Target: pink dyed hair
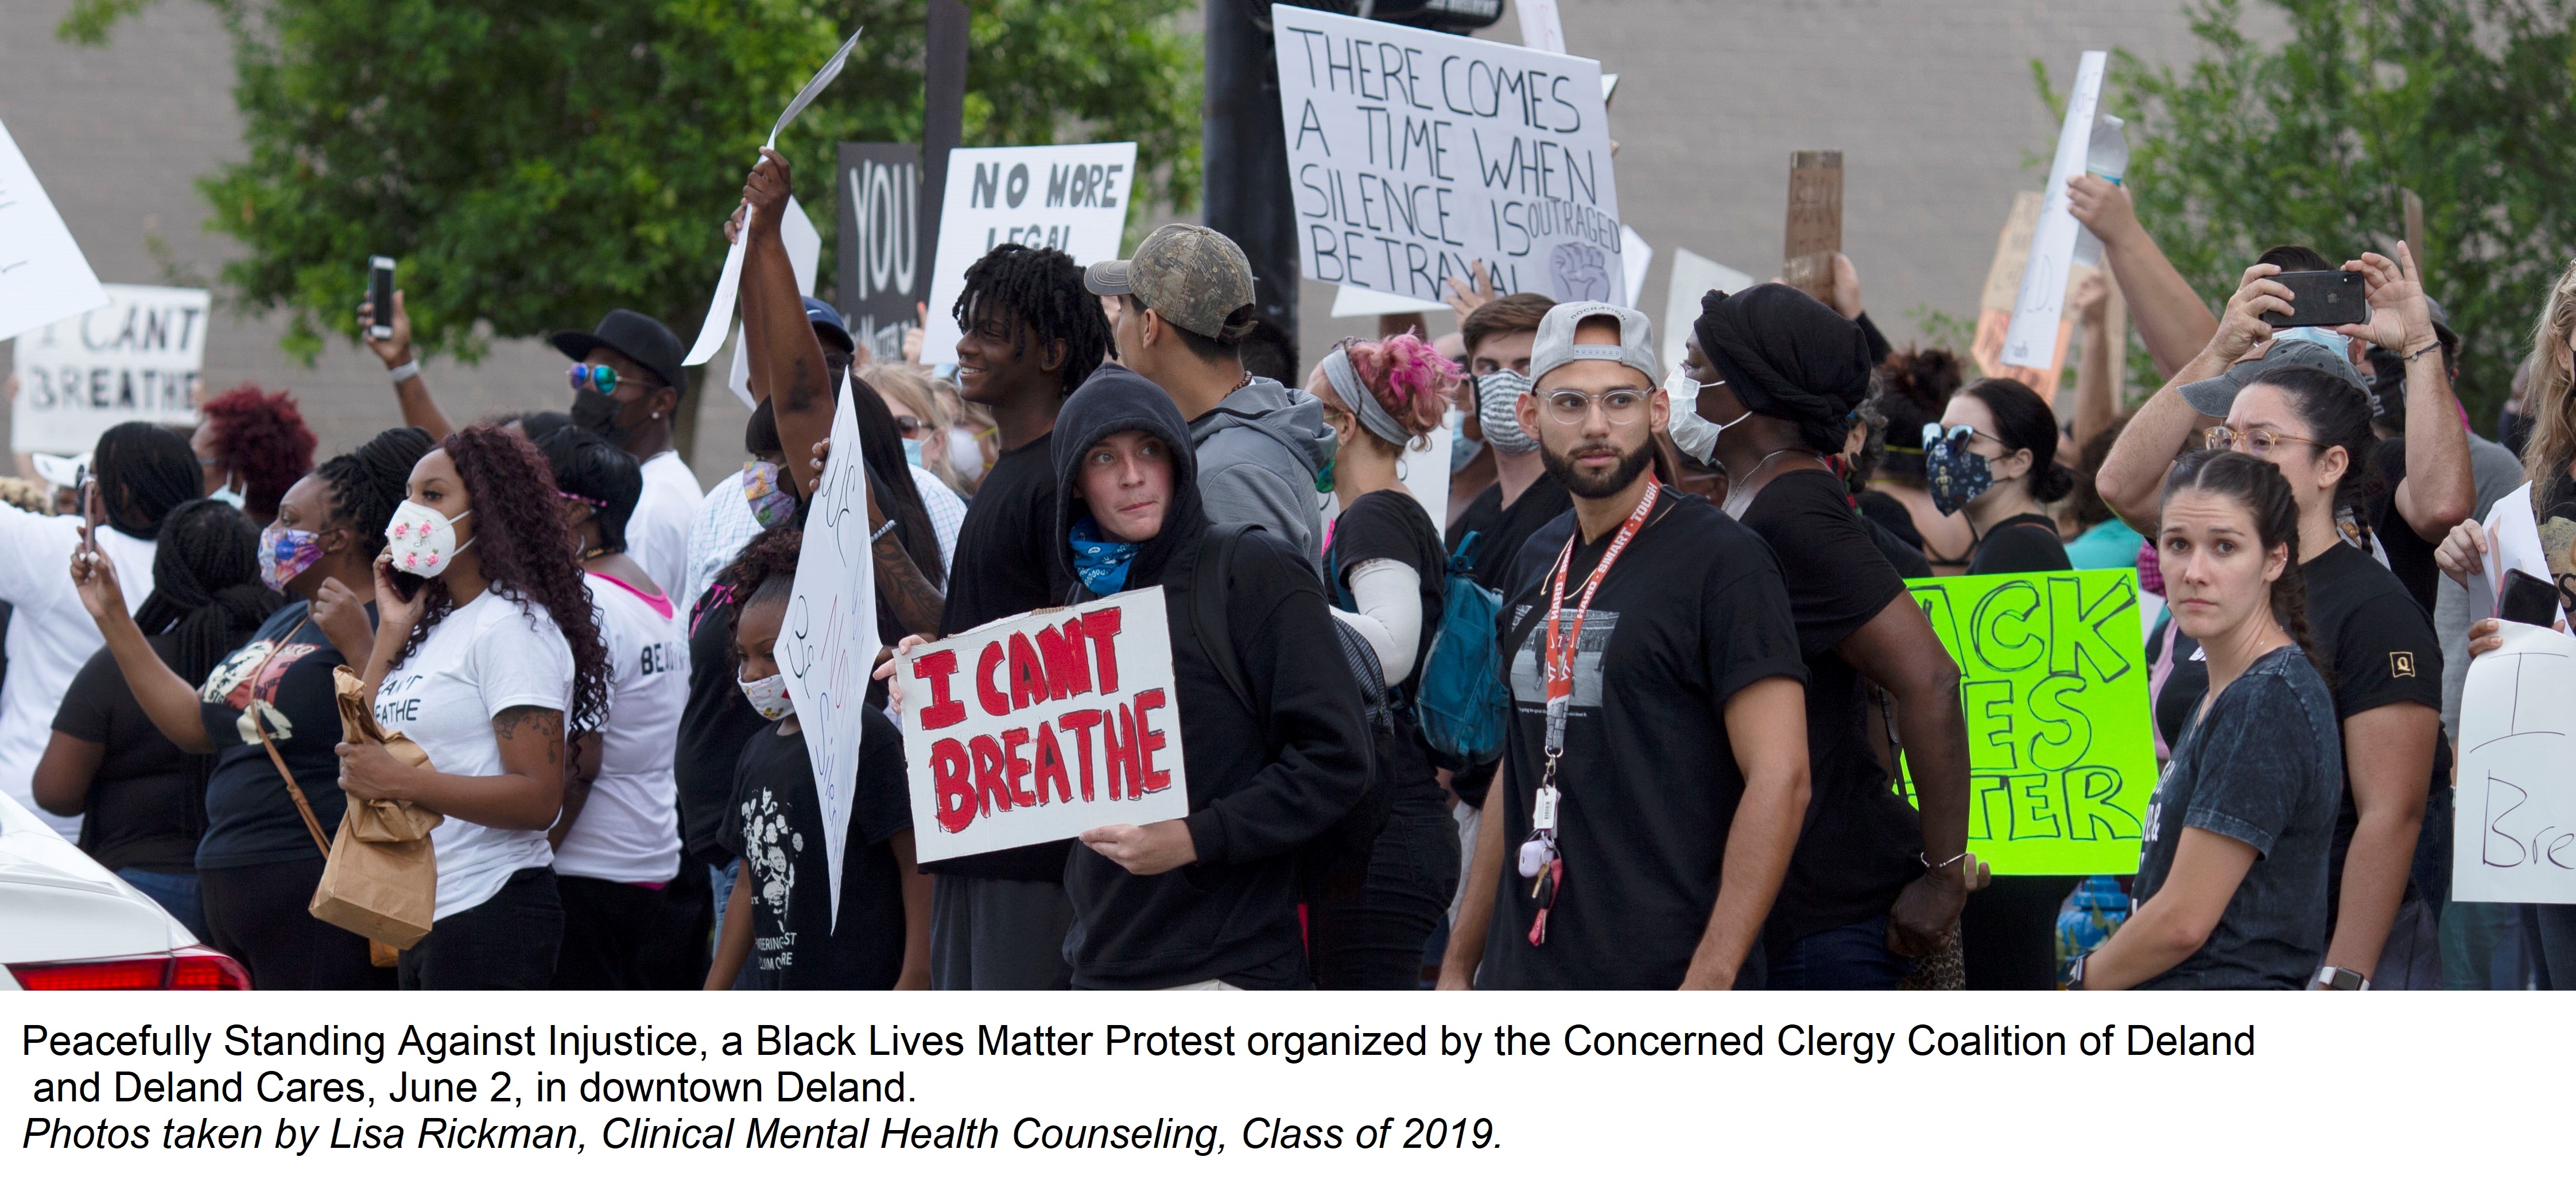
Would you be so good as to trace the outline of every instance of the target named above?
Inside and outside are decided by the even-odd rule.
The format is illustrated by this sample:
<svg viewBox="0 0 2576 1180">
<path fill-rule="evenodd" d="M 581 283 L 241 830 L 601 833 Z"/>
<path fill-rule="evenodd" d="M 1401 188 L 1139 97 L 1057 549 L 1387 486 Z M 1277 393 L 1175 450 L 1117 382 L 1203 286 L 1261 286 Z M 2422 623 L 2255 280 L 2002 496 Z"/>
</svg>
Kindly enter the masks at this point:
<svg viewBox="0 0 2576 1180">
<path fill-rule="evenodd" d="M 1399 425 L 1418 438 L 1440 426 L 1449 404 L 1449 394 L 1464 376 L 1460 369 L 1419 336 L 1409 331 L 1377 341 L 1346 339 L 1343 344 L 1362 383 Z"/>
</svg>

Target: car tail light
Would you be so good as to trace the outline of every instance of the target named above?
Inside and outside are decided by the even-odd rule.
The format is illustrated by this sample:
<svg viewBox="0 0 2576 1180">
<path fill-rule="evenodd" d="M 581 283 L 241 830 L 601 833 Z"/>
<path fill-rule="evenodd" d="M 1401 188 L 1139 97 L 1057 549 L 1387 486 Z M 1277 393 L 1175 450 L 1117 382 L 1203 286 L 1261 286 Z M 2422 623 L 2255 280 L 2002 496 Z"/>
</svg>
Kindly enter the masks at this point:
<svg viewBox="0 0 2576 1180">
<path fill-rule="evenodd" d="M 98 960 L 11 964 L 8 969 L 23 990 L 31 991 L 170 990 L 250 990 L 251 982 L 245 970 L 231 958 L 204 946 L 191 946 L 167 953 Z"/>
</svg>

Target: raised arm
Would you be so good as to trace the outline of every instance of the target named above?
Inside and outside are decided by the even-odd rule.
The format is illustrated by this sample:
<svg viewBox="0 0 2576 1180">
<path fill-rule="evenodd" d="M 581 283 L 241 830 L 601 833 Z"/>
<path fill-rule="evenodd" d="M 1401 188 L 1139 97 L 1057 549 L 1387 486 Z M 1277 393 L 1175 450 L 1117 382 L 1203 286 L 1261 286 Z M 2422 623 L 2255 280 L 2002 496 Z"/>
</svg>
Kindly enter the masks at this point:
<svg viewBox="0 0 2576 1180">
<path fill-rule="evenodd" d="M 2395 490 L 2395 503 L 2403 519 L 2420 538 L 2437 543 L 2475 510 L 2476 488 L 2464 422 L 2450 387 L 2446 361 L 2431 321 L 2430 309 L 2407 243 L 2400 242 L 2396 261 L 2370 252 L 2342 267 L 2364 274 L 2373 311 L 2369 324 L 2339 327 L 2340 333 L 2385 347 L 2405 358 L 2406 474 Z"/>
<path fill-rule="evenodd" d="M 1904 888 L 1891 912 L 1888 936 L 1891 951 L 1916 957 L 1938 948 L 1947 940 L 1967 897 L 1965 849 L 1970 805 L 1969 762 L 1957 667 L 1910 594 L 1900 594 L 1834 649 L 1839 656 L 1895 697 L 1899 732 L 1915 787 L 1926 872 Z"/>
<path fill-rule="evenodd" d="M 2103 242 L 2104 251 L 2140 335 L 2159 372 L 2171 378 L 2206 346 L 2217 330 L 2218 320 L 2163 253 L 2136 217 L 2128 188 L 2087 174 L 2069 181 L 2070 212 Z"/>
<path fill-rule="evenodd" d="M 2277 265 L 2259 264 L 2247 268 L 2214 336 L 2137 411 L 2114 444 L 2096 478 L 2097 490 L 2107 505 L 2142 534 L 2155 534 L 2166 473 L 2197 431 L 2219 422 L 2193 409 L 2178 392 L 2182 386 L 2219 375 L 2272 336 L 2272 326 L 2260 318 L 2266 312 L 2289 313 L 2292 292 L 2270 276 L 2280 273 Z"/>
<path fill-rule="evenodd" d="M 762 148 L 762 161 L 752 170 L 743 189 L 748 215 L 741 286 L 742 346 L 746 349 L 754 398 L 772 403 L 785 455 L 790 456 L 801 493 L 810 499 L 820 478 L 819 465 L 794 461 L 830 437 L 836 391 L 831 388 L 824 355 L 806 313 L 780 229 L 792 184 L 787 160 L 772 149 Z"/>
<path fill-rule="evenodd" d="M 1776 898 L 1801 829 L 1810 792 L 1803 684 L 1790 677 L 1771 677 L 1740 689 L 1724 703 L 1724 721 L 1745 787 L 1728 832 L 1719 892 L 1682 984 L 1683 990 L 1730 989 Z"/>
<path fill-rule="evenodd" d="M 204 726 L 196 687 L 185 682 L 161 660 L 137 627 L 124 600 L 114 563 L 105 552 L 84 550 L 74 553 L 70 571 L 82 604 L 99 627 L 106 645 L 135 698 L 155 726 L 173 745 L 190 754 L 214 754 L 216 747 Z"/>
<path fill-rule="evenodd" d="M 2116 419 L 2120 410 L 2118 393 L 2122 376 L 2112 363 L 2119 350 L 2114 346 L 2109 311 L 2110 281 L 2098 272 L 2086 278 L 2068 300 L 2077 317 L 2081 342 L 2070 432 L 2077 452 Z"/>
<path fill-rule="evenodd" d="M 446 438 L 452 431 L 451 425 L 418 372 L 412 348 L 412 325 L 406 312 L 404 293 L 398 289 L 394 293 L 390 324 L 392 336 L 379 340 L 369 333 L 365 342 L 390 372 L 407 365 L 415 366 L 412 373 L 393 383 L 404 424 L 424 430 L 434 440 Z M 376 310 L 371 302 L 360 304 L 358 318 L 362 328 L 373 326 Z"/>
</svg>

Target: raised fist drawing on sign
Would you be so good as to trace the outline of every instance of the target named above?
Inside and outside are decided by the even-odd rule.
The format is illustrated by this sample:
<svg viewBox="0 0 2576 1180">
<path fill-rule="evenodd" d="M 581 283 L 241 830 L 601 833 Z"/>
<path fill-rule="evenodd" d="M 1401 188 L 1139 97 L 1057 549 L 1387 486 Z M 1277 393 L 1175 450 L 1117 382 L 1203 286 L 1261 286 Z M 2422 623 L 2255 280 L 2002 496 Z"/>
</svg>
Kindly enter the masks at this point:
<svg viewBox="0 0 2576 1180">
<path fill-rule="evenodd" d="M 1551 252 L 1549 273 L 1559 302 L 1610 300 L 1614 287 L 1607 265 L 1608 257 L 1600 248 L 1582 243 L 1568 242 L 1557 245 Z"/>
</svg>

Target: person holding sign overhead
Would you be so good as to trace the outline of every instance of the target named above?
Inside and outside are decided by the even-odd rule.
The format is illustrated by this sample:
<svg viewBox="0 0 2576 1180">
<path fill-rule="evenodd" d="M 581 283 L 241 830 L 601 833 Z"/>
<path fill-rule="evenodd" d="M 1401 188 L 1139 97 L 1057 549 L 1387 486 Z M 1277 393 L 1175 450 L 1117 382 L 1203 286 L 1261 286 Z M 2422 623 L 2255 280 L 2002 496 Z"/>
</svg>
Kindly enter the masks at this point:
<svg viewBox="0 0 2576 1180">
<path fill-rule="evenodd" d="M 1807 673 L 1805 718 L 1815 800 L 1765 935 L 1772 987 L 1792 990 L 1892 988 L 1949 941 L 1968 892 L 1968 753 L 1957 666 L 1846 498 L 1843 484 L 1821 457 L 1841 451 L 1851 413 L 1867 394 L 1872 363 L 1865 331 L 1826 305 L 1788 285 L 1766 284 L 1733 294 L 1708 292 L 1686 350 L 1682 378 L 1700 385 L 1694 412 L 1720 430 L 1712 453 L 1731 475 L 1726 510 L 1767 541 L 1778 556 Z M 1869 731 L 1881 716 L 1865 695 L 1872 682 L 1894 697 L 1901 748 L 1914 777 L 1917 809 L 1890 789 L 1893 769 L 1879 763 Z"/>
<path fill-rule="evenodd" d="M 1368 729 L 1320 587 L 1303 552 L 1259 529 L 1212 528 L 1200 503 L 1190 429 L 1164 390 L 1123 367 L 1105 364 L 1066 402 L 1057 420 L 1059 559 L 1074 578 L 1069 601 L 1158 586 L 1169 604 L 1172 659 L 1190 811 L 1186 818 L 1143 825 L 1113 824 L 1085 831 L 1063 870 L 1075 920 L 1065 946 L 1077 989 L 1282 989 L 1310 985 L 1298 920 L 1297 850 L 1322 834 L 1363 796 L 1370 770 Z M 1225 580 L 1223 619 L 1198 618 L 1199 585 L 1208 577 Z"/>
<path fill-rule="evenodd" d="M 1480 829 L 1465 899 L 1441 963 L 1441 988 L 1755 988 L 1763 977 L 1758 941 L 1806 812 L 1808 752 L 1797 636 L 1776 560 L 1754 534 L 1699 498 L 1669 490 L 1653 466 L 1669 411 L 1645 314 L 1604 302 L 1559 303 L 1539 322 L 1531 365 L 1533 392 L 1519 400 L 1518 427 L 1539 442 L 1550 473 L 1573 495 L 1574 509 L 1529 538 L 1498 619 L 1513 699 L 1503 757 Z"/>
<path fill-rule="evenodd" d="M 2078 990 L 2360 987 L 2359 977 L 2319 963 L 2326 955 L 2329 856 L 2344 769 L 2335 702 L 2307 649 L 2304 572 L 2295 561 L 2301 513 L 2283 474 L 2259 459 L 2219 449 L 2185 455 L 2167 480 L 2157 549 L 2176 624 L 2205 650 L 2210 692 L 2196 708 L 2146 812 L 2134 912 L 2100 948 L 2072 962 L 2071 986 Z"/>
</svg>

